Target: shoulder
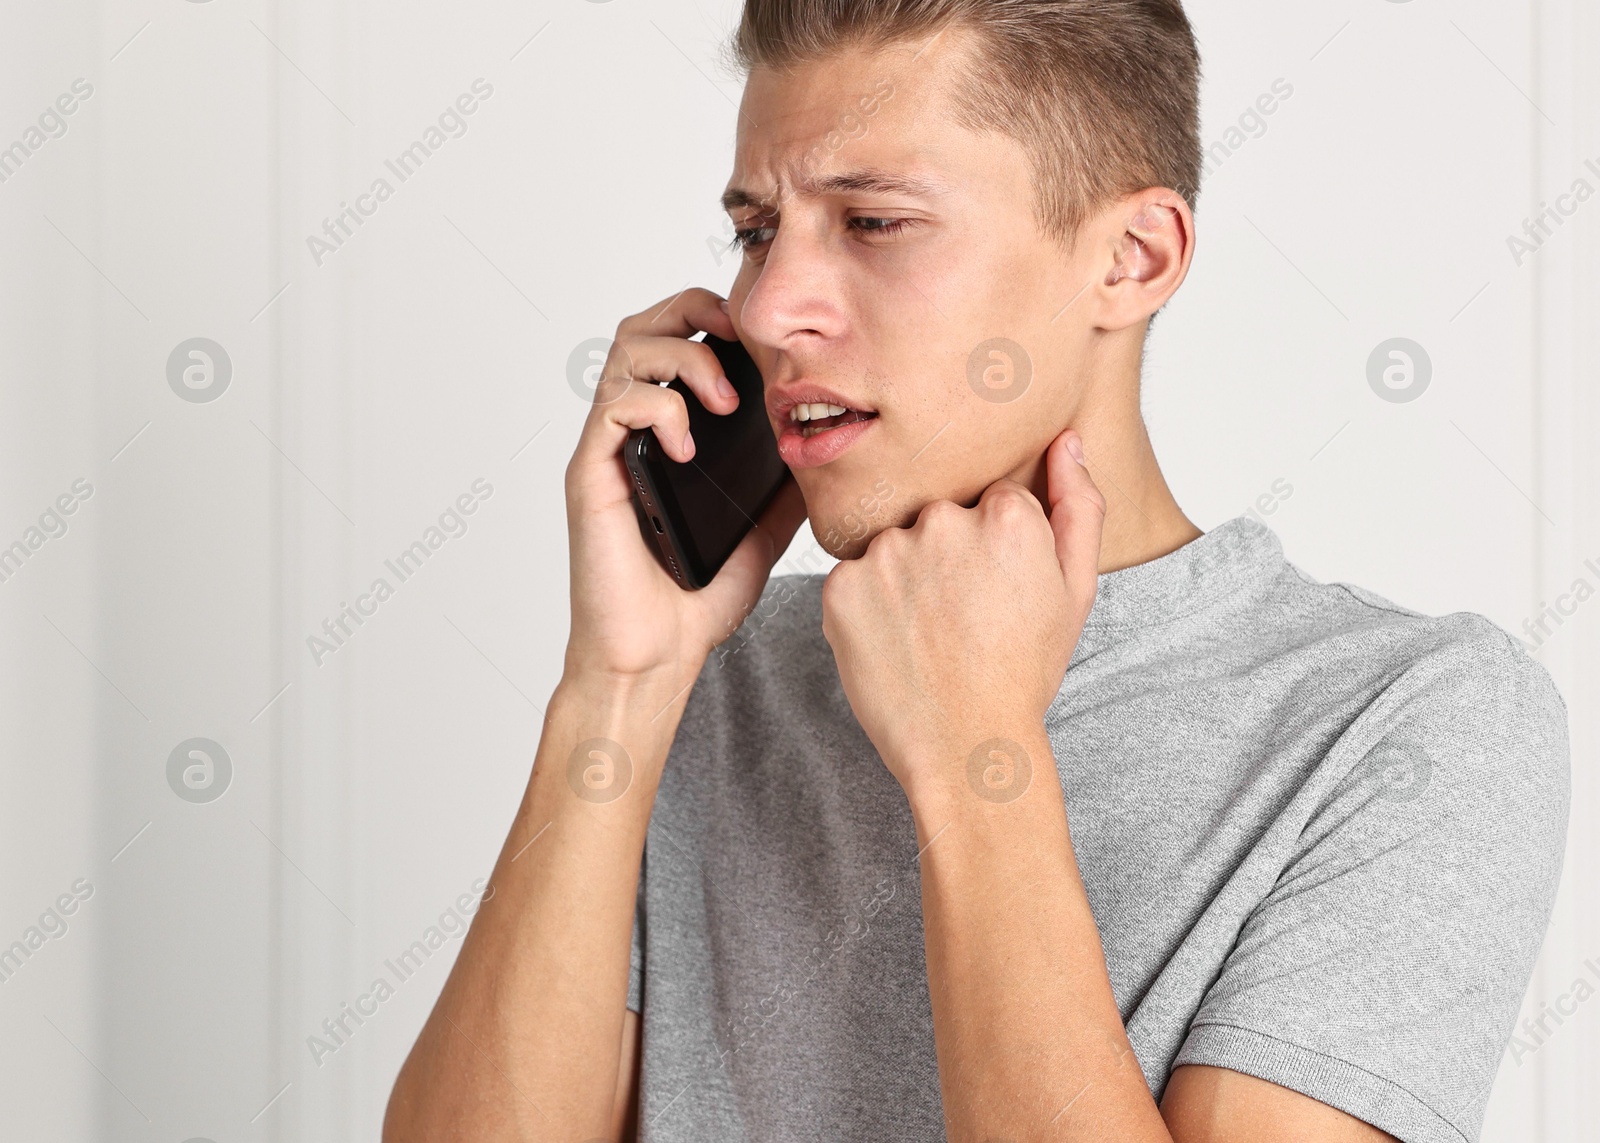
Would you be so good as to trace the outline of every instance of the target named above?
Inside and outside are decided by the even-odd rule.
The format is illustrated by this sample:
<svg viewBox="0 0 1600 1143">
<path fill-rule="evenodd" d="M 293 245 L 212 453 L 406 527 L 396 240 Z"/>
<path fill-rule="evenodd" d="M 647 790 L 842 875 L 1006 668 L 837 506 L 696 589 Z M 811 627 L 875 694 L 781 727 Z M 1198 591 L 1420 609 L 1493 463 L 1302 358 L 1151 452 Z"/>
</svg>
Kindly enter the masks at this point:
<svg viewBox="0 0 1600 1143">
<path fill-rule="evenodd" d="M 1571 793 L 1568 709 L 1549 671 L 1514 636 L 1480 613 L 1462 611 L 1432 617 L 1349 583 L 1305 584 L 1349 638 L 1339 661 L 1361 660 L 1371 697 L 1339 740 L 1338 748 L 1350 769 L 1340 786 L 1370 790 L 1374 825 L 1388 820 L 1398 838 L 1416 830 L 1430 838 L 1431 860 L 1457 866 L 1467 864 L 1553 891 L 1564 853 Z"/>
<path fill-rule="evenodd" d="M 1564 843 L 1570 788 L 1567 705 L 1549 672 L 1514 636 L 1483 615 L 1468 611 L 1431 616 L 1348 582 L 1320 583 L 1287 561 L 1262 601 L 1253 637 L 1265 644 L 1262 668 L 1288 677 L 1303 701 L 1341 711 L 1342 724 L 1331 760 L 1342 789 L 1377 778 L 1384 801 L 1414 800 L 1467 829 L 1514 830 L 1544 854 L 1558 853 Z"/>
<path fill-rule="evenodd" d="M 1301 600 L 1300 608 L 1311 625 L 1351 636 L 1391 676 L 1379 699 L 1387 705 L 1406 704 L 1411 714 L 1450 713 L 1467 723 L 1546 735 L 1559 728 L 1564 739 L 1567 714 L 1565 701 L 1547 669 L 1529 653 L 1523 643 L 1484 615 L 1464 610 L 1435 617 L 1403 606 L 1365 588 L 1345 582 L 1319 583 L 1291 564 L 1285 566 Z"/>
</svg>

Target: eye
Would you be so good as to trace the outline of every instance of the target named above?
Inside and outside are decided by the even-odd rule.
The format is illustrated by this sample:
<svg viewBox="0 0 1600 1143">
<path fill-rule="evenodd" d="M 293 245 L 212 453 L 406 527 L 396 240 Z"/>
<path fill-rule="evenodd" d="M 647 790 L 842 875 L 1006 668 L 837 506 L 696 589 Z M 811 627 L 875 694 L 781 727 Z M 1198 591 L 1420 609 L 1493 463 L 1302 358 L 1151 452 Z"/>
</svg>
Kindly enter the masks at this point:
<svg viewBox="0 0 1600 1143">
<path fill-rule="evenodd" d="M 892 219 L 865 217 L 857 217 L 849 220 L 851 224 L 875 224 L 859 226 L 858 229 L 863 233 L 875 235 L 892 236 L 899 234 L 915 222 L 910 219 Z"/>
<path fill-rule="evenodd" d="M 902 233 L 916 223 L 913 219 L 893 219 L 873 217 L 853 217 L 847 222 L 860 233 L 877 236 L 892 237 Z M 728 244 L 727 250 L 739 249 L 748 252 L 771 241 L 776 227 L 746 227 L 735 229 L 734 236 Z"/>
<path fill-rule="evenodd" d="M 771 235 L 776 229 L 771 227 L 752 227 L 748 228 L 736 228 L 728 248 L 746 250 L 771 240 Z"/>
</svg>

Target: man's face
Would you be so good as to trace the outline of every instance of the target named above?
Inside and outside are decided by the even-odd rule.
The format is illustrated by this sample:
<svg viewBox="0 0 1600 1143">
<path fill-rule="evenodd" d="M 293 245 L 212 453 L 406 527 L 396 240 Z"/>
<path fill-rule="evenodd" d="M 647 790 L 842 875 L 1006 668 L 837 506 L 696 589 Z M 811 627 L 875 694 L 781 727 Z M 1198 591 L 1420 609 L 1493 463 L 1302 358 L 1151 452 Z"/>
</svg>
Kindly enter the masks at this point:
<svg viewBox="0 0 1600 1143">
<path fill-rule="evenodd" d="M 768 409 L 783 457 L 799 482 L 818 541 L 837 558 L 855 558 L 882 528 L 909 524 L 931 499 L 971 504 L 991 482 L 1008 475 L 1034 485 L 1039 459 L 1054 436 L 1072 420 L 1082 396 L 1094 337 L 1088 304 L 1073 304 L 1089 283 L 1098 253 L 1082 240 L 1070 258 L 1037 229 L 1031 167 L 1019 142 L 997 134 L 976 135 L 953 121 L 950 97 L 964 45 L 950 32 L 917 54 L 918 45 L 835 57 L 784 76 L 757 70 L 743 95 L 731 191 L 746 192 L 761 204 L 731 204 L 732 225 L 751 239 L 730 294 L 730 315 L 765 377 Z M 909 185 L 875 185 L 862 174 L 891 177 Z"/>
</svg>

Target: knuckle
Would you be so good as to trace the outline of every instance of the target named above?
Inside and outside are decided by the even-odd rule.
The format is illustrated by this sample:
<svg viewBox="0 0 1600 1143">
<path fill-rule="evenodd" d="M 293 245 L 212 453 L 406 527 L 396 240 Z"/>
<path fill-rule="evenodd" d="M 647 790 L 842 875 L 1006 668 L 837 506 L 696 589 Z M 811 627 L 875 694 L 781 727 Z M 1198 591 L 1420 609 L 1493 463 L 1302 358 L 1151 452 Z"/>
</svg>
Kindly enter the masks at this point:
<svg viewBox="0 0 1600 1143">
<path fill-rule="evenodd" d="M 1003 484 L 993 487 L 987 499 L 987 505 L 992 513 L 999 518 L 1008 521 L 1014 520 L 1037 510 L 1038 505 L 1032 494 L 1017 484 Z"/>
<path fill-rule="evenodd" d="M 692 353 L 697 371 L 708 380 L 715 379 L 723 373 L 721 361 L 711 347 L 704 342 L 685 341 L 681 343 Z"/>
<path fill-rule="evenodd" d="M 616 337 L 619 341 L 625 336 L 637 336 L 646 329 L 650 320 L 650 309 L 625 316 L 618 324 Z"/>
<path fill-rule="evenodd" d="M 612 405 L 629 395 L 633 386 L 632 380 L 628 377 L 603 374 L 596 386 L 591 404 L 598 407 Z"/>
<path fill-rule="evenodd" d="M 901 551 L 910 540 L 910 530 L 897 527 L 885 527 L 870 539 L 860 560 L 854 561 L 859 564 L 871 559 L 886 559 Z"/>
<path fill-rule="evenodd" d="M 618 416 L 632 421 L 645 420 L 654 426 L 670 430 L 679 435 L 688 428 L 688 411 L 683 397 L 675 391 L 658 385 L 643 384 L 636 386 L 628 399 L 618 402 Z"/>
<path fill-rule="evenodd" d="M 609 375 L 632 377 L 636 374 L 635 359 L 639 346 L 640 339 L 632 335 L 620 333 L 614 339 L 605 363 L 604 374 Z"/>
<path fill-rule="evenodd" d="M 617 400 L 629 391 L 632 382 L 636 377 L 634 349 L 627 338 L 619 337 L 614 340 L 608 353 L 593 395 L 593 403 L 599 405 L 608 404 Z"/>
<path fill-rule="evenodd" d="M 653 384 L 619 383 L 624 386 L 612 400 L 596 408 L 597 420 L 636 428 L 642 420 L 654 424 L 670 424 L 687 421 L 687 413 L 681 398 L 671 391 Z"/>
<path fill-rule="evenodd" d="M 637 392 L 634 385 L 634 379 L 625 376 L 603 373 L 595 387 L 594 404 L 591 411 L 596 416 L 605 416 L 605 410 L 619 410 L 619 408 L 631 408 L 637 406 Z"/>
</svg>

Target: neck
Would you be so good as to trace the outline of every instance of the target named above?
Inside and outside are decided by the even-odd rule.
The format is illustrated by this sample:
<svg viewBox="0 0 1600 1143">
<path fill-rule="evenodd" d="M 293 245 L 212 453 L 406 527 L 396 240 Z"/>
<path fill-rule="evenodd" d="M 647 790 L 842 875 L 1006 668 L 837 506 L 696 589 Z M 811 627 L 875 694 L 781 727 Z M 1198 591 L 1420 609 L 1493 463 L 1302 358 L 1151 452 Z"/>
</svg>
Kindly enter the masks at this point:
<svg viewBox="0 0 1600 1143">
<path fill-rule="evenodd" d="M 1106 516 L 1102 535 L 1099 568 L 1101 574 L 1144 563 L 1168 554 L 1204 534 L 1186 517 L 1173 496 L 1160 469 L 1136 402 L 1132 409 L 1081 409 L 1070 423 L 1082 439 L 1087 469 L 1106 500 Z M 1014 475 L 1048 506 L 1046 473 L 1042 456 Z"/>
</svg>

